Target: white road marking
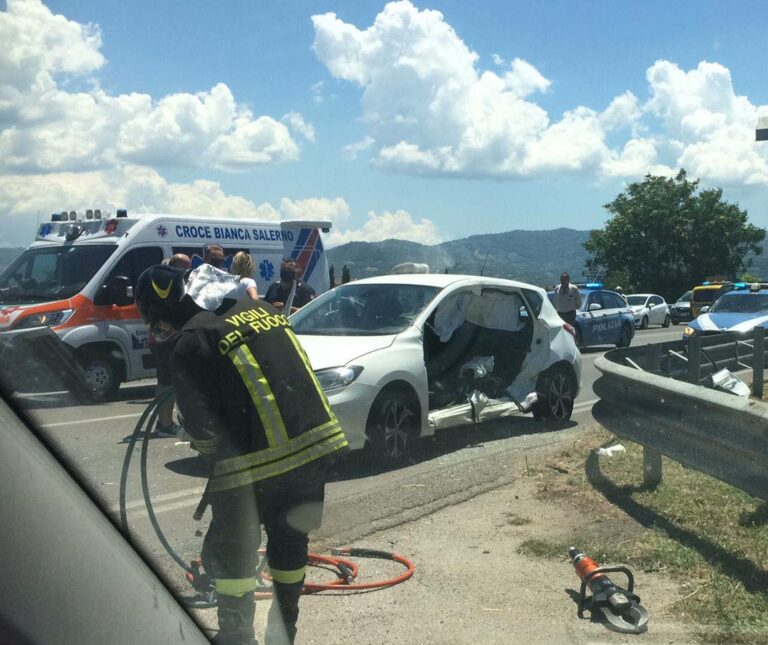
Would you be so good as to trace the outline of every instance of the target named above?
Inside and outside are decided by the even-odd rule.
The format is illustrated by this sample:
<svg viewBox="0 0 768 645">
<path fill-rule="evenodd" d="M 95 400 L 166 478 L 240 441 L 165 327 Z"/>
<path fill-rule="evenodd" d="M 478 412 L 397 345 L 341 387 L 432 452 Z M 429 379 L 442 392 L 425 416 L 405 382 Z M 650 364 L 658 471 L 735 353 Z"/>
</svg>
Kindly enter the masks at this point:
<svg viewBox="0 0 768 645">
<path fill-rule="evenodd" d="M 136 413 L 95 418 L 85 419 L 81 419 L 70 421 L 40 424 L 42 428 L 48 428 L 87 423 L 107 421 L 118 419 L 135 418 L 140 417 L 143 413 Z"/>
</svg>

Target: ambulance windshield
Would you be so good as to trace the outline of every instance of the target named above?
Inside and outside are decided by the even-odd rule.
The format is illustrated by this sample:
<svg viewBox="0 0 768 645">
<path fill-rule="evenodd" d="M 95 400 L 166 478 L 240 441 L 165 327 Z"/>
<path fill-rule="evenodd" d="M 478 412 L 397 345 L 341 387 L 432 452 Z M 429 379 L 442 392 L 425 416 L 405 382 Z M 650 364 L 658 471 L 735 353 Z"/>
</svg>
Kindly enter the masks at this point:
<svg viewBox="0 0 768 645">
<path fill-rule="evenodd" d="M 117 247 L 110 245 L 57 246 L 32 248 L 28 249 L 5 270 L 0 278 L 0 303 L 9 304 L 20 304 L 49 301 L 69 298 L 77 294 L 91 279 Z"/>
</svg>

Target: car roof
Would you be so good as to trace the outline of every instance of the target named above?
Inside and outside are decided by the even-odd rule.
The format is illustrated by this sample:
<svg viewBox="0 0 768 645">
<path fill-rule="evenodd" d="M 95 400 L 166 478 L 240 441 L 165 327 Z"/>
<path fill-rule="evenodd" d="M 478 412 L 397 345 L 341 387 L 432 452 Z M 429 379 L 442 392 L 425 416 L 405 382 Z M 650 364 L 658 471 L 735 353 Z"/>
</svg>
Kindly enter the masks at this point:
<svg viewBox="0 0 768 645">
<path fill-rule="evenodd" d="M 394 284 L 431 286 L 443 288 L 464 282 L 469 285 L 478 284 L 493 286 L 494 285 L 530 289 L 538 291 L 544 291 L 540 288 L 532 284 L 501 278 L 496 278 L 485 276 L 454 274 L 433 274 L 392 274 L 356 280 L 346 284 Z"/>
<path fill-rule="evenodd" d="M 658 294 L 644 293 L 633 293 L 631 294 L 627 294 L 627 297 L 633 296 L 637 296 L 646 297 L 656 296 Z"/>
<path fill-rule="evenodd" d="M 729 295 L 736 295 L 740 296 L 753 295 L 768 294 L 768 289 L 761 289 L 757 291 L 753 291 L 748 289 L 732 289 L 734 290 L 728 291 L 721 296 L 722 297 Z"/>
</svg>

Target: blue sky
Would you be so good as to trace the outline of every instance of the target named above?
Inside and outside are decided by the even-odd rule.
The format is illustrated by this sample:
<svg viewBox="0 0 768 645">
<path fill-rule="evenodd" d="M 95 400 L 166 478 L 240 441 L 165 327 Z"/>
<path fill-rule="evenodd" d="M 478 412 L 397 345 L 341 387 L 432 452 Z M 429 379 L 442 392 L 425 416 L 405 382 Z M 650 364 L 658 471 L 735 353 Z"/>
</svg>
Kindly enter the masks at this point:
<svg viewBox="0 0 768 645">
<path fill-rule="evenodd" d="M 292 217 L 329 218 L 335 223 L 330 243 L 398 237 L 428 243 L 509 229 L 594 228 L 605 222 L 604 204 L 644 173 L 670 174 L 682 165 L 705 186 L 723 186 L 726 198 L 747 209 L 754 224 L 768 226 L 768 145 L 753 143 L 757 115 L 768 114 L 768 90 L 764 76 L 768 6 L 765 2 L 393 2 L 131 2 L 10 0 L 0 14 L 0 41 L 11 44 L 0 52 L 0 244 L 26 244 L 32 237 L 37 216 L 64 208 L 126 208 L 133 212 L 176 212 L 271 219 Z"/>
</svg>

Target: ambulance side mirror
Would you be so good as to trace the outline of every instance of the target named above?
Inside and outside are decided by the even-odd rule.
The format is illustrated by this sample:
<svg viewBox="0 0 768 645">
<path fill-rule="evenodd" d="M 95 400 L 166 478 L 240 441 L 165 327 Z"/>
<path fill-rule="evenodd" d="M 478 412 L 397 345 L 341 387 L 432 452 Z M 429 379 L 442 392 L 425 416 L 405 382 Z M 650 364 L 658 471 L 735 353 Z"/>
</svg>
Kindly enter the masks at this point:
<svg viewBox="0 0 768 645">
<path fill-rule="evenodd" d="M 104 305 L 128 306 L 134 303 L 134 298 L 133 287 L 129 278 L 123 275 L 117 275 L 109 278 L 102 287 L 95 304 Z"/>
</svg>

